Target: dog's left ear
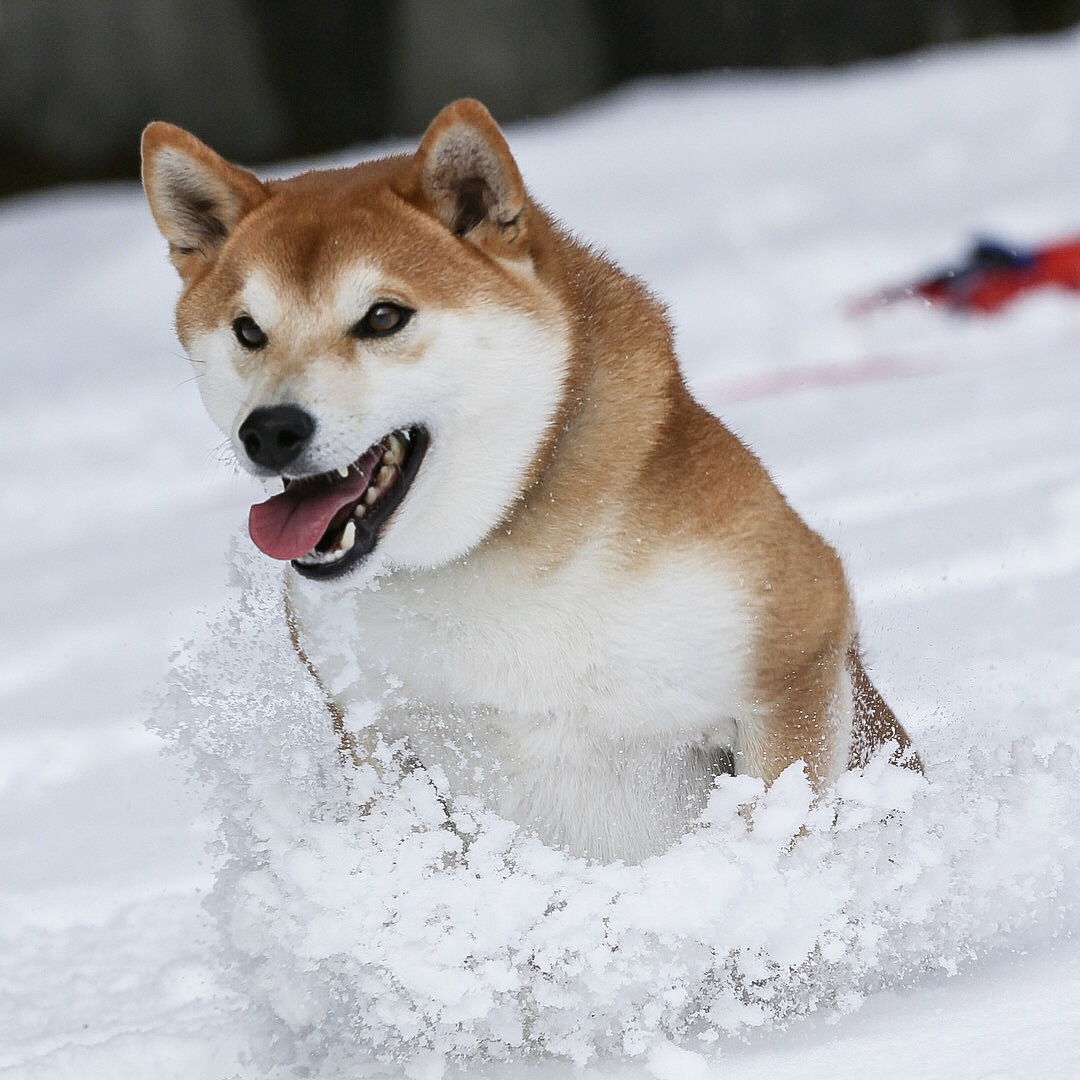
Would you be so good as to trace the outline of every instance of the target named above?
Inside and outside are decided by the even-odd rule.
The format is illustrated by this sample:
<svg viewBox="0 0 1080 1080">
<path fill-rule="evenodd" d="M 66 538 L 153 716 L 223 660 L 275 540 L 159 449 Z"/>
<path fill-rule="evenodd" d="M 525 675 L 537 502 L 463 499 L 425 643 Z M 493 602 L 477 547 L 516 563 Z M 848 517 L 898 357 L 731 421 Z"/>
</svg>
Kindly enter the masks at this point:
<svg viewBox="0 0 1080 1080">
<path fill-rule="evenodd" d="M 527 194 L 519 171 L 503 135 L 486 108 L 478 101 L 463 98 L 442 110 L 429 127 L 415 155 L 411 196 L 419 201 L 452 232 L 481 246 L 494 246 L 500 254 L 519 257 L 525 251 Z"/>
</svg>

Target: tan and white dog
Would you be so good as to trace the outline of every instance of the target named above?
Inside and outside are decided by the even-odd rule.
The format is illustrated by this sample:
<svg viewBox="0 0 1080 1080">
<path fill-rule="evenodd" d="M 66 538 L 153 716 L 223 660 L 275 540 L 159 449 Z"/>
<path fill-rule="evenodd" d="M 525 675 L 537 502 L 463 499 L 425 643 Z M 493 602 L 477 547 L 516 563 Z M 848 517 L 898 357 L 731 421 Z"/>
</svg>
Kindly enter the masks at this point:
<svg viewBox="0 0 1080 1080">
<path fill-rule="evenodd" d="M 867 677 L 858 654 L 851 602 L 838 556 L 791 509 L 753 453 L 690 396 L 678 369 L 666 315 L 642 285 L 566 233 L 529 197 L 501 131 L 481 104 L 465 99 L 439 113 L 415 153 L 268 183 L 228 163 L 191 135 L 166 123 L 151 124 L 143 137 L 144 188 L 183 284 L 176 320 L 207 408 L 252 474 L 285 479 L 285 491 L 252 508 L 249 533 L 258 548 L 286 565 L 288 606 L 298 648 L 342 717 L 376 702 L 375 724 L 386 739 L 400 739 L 454 791 L 485 793 L 494 808 L 554 844 L 596 859 L 640 859 L 677 837 L 699 811 L 718 770 L 772 779 L 800 758 L 820 786 L 892 739 L 899 762 L 919 767 L 907 737 Z"/>
</svg>

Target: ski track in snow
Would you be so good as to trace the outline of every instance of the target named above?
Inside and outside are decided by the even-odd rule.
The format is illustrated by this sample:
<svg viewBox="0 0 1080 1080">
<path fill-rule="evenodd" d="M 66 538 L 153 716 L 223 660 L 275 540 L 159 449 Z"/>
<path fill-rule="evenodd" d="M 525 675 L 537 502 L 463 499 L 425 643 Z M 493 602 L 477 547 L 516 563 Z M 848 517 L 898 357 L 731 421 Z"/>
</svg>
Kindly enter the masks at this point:
<svg viewBox="0 0 1080 1080">
<path fill-rule="evenodd" d="M 7 550 L 0 693 L 0 1075 L 22 1078 L 522 1077 L 655 1078 L 829 1076 L 1071 1077 L 1080 1058 L 1080 796 L 1076 791 L 1080 678 L 1080 306 L 1072 296 L 1036 295 L 995 320 L 962 320 L 912 303 L 853 320 L 843 314 L 851 298 L 955 258 L 976 229 L 1031 243 L 1076 232 L 1080 159 L 1080 36 L 935 53 L 828 75 L 710 77 L 640 84 L 559 119 L 510 130 L 526 178 L 545 205 L 656 288 L 671 310 L 693 388 L 761 455 L 795 506 L 845 554 L 876 679 L 924 753 L 929 783 L 875 765 L 842 781 L 830 802 L 813 807 L 798 769 L 764 793 L 743 779 L 720 783 L 700 828 L 641 867 L 591 867 L 536 844 L 478 807 L 455 806 L 464 852 L 423 775 L 406 777 L 358 821 L 337 765 L 320 705 L 284 640 L 272 568 L 240 538 L 223 554 L 257 487 L 225 465 L 169 328 L 175 285 L 139 193 L 131 186 L 66 191 L 0 205 L 0 356 L 15 381 L 0 407 L 16 460 L 0 488 Z M 753 833 L 735 808 L 756 801 Z"/>
</svg>

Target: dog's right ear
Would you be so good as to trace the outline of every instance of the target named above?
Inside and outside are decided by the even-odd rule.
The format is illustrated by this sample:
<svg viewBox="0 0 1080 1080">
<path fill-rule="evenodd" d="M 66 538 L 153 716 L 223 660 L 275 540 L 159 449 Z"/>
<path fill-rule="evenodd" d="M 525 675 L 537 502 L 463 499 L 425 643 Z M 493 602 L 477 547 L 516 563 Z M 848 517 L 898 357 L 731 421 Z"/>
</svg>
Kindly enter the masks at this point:
<svg viewBox="0 0 1080 1080">
<path fill-rule="evenodd" d="M 254 174 L 230 164 L 194 136 L 178 127 L 160 121 L 149 124 L 142 136 L 143 184 L 155 222 L 169 244 L 170 257 L 183 277 L 192 270 L 192 259 L 211 259 L 240 219 L 267 197 L 267 190 Z"/>
</svg>

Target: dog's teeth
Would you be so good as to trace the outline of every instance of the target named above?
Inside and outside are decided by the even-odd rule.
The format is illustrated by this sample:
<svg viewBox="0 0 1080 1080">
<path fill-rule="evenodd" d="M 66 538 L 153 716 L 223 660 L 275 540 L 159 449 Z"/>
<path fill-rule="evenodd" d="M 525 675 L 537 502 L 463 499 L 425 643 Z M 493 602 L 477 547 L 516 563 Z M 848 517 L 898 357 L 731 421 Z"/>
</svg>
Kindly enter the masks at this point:
<svg viewBox="0 0 1080 1080">
<path fill-rule="evenodd" d="M 383 462 L 388 465 L 400 465 L 404 458 L 404 447 L 401 440 L 395 432 L 387 437 L 385 441 L 386 449 L 383 455 Z"/>
<path fill-rule="evenodd" d="M 364 502 L 369 506 L 373 505 L 379 497 L 379 492 L 373 487 L 369 487 L 364 494 Z"/>
<path fill-rule="evenodd" d="M 343 479 L 347 478 L 349 474 L 349 467 L 342 466 L 337 468 L 337 474 Z"/>
<path fill-rule="evenodd" d="M 376 476 L 376 482 L 379 487 L 385 488 L 394 480 L 395 470 L 391 465 L 384 465 L 379 471 Z"/>
<path fill-rule="evenodd" d="M 358 520 L 362 520 L 366 513 L 366 507 L 362 504 L 358 504 L 353 512 L 353 517 Z"/>
<path fill-rule="evenodd" d="M 357 531 L 355 521 L 349 520 L 345 526 L 338 549 L 343 554 L 352 549 L 355 544 Z"/>
</svg>

